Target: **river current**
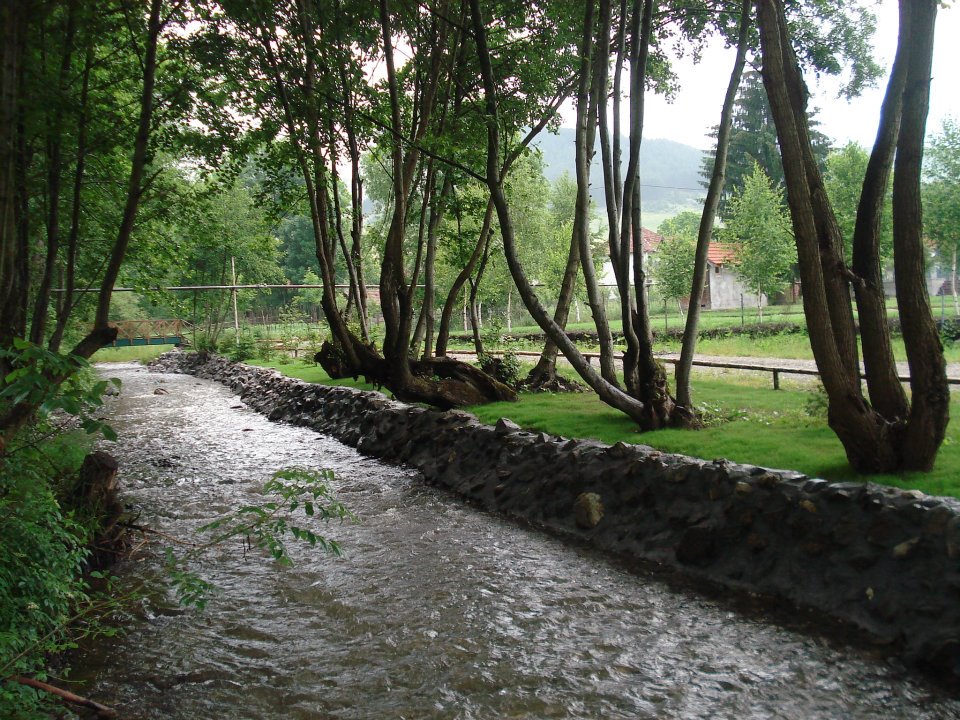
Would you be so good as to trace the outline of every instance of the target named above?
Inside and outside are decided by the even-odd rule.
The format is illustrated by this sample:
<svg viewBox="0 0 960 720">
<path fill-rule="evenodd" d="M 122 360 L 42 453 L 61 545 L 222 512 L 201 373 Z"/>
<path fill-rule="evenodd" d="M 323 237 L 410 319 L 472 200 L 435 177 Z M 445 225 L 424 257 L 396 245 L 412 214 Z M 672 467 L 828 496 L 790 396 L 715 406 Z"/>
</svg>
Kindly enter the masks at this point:
<svg viewBox="0 0 960 720">
<path fill-rule="evenodd" d="M 123 718 L 342 719 L 657 718 L 905 718 L 960 718 L 960 702 L 876 651 L 834 640 L 815 623 L 793 623 L 760 610 L 741 612 L 736 604 L 704 595 L 648 571 L 627 570 L 588 551 L 484 513 L 420 482 L 414 471 L 378 462 L 311 430 L 268 422 L 220 384 L 183 375 L 157 374 L 134 364 L 101 365 L 102 374 L 123 379 L 122 394 L 110 404 L 110 420 L 120 438 L 104 447 L 120 460 L 123 500 L 140 512 L 140 521 L 170 536 L 194 542 L 198 527 L 242 505 L 264 501 L 259 489 L 274 471 L 290 466 L 333 469 L 337 496 L 360 520 L 313 528 L 340 541 L 347 557 L 337 559 L 302 544 L 291 544 L 294 566 L 281 566 L 233 541 L 223 545 L 197 571 L 217 588 L 205 610 L 184 609 L 152 579 L 161 563 L 157 552 L 146 549 L 114 568 L 122 588 L 147 583 L 153 590 L 134 606 L 134 619 L 125 635 L 91 642 L 73 661 L 81 692 L 119 709 Z"/>
</svg>

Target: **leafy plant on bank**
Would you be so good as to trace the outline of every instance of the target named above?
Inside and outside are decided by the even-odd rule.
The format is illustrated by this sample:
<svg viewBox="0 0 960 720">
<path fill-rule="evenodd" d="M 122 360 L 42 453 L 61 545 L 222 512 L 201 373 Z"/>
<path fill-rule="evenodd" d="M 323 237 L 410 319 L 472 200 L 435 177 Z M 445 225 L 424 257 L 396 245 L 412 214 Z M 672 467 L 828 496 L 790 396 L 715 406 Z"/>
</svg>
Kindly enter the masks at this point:
<svg viewBox="0 0 960 720">
<path fill-rule="evenodd" d="M 204 608 L 214 587 L 190 568 L 209 550 L 235 539 L 241 540 L 244 554 L 255 549 L 265 553 L 281 565 L 293 565 L 286 543 L 291 539 L 309 544 L 337 557 L 343 556 L 343 549 L 337 541 L 315 531 L 310 526 L 320 522 L 355 520 L 356 516 L 335 498 L 331 484 L 334 479 L 333 471 L 294 467 L 277 471 L 263 487 L 262 493 L 271 498 L 264 503 L 247 505 L 200 528 L 200 532 L 212 534 L 208 542 L 179 556 L 169 547 L 165 548 L 165 572 L 181 605 Z"/>
<path fill-rule="evenodd" d="M 20 675 L 45 680 L 45 669 L 51 656 L 73 647 L 79 637 L 110 631 L 91 618 L 91 610 L 101 604 L 82 576 L 95 521 L 63 505 L 61 498 L 70 495 L 71 482 L 96 433 L 115 439 L 115 432 L 96 415 L 103 403 L 103 395 L 120 380 L 97 380 L 85 359 L 56 353 L 17 338 L 10 347 L 0 350 L 7 374 L 0 378 L 0 411 L 21 402 L 37 407 L 35 423 L 21 430 L 0 457 L 0 537 L 8 539 L 0 556 L 0 680 Z M 0 682 L 0 717 L 45 717 L 46 700 L 37 691 L 14 682 Z M 78 425 L 85 434 L 73 432 Z"/>
<path fill-rule="evenodd" d="M 103 404 L 103 398 L 111 386 L 120 387 L 119 379 L 95 380 L 87 360 L 73 355 L 62 355 L 17 337 L 10 348 L 0 348 L 0 366 L 11 368 L 0 383 L 0 408 L 26 403 L 36 407 L 37 417 L 42 420 L 58 410 L 76 418 L 81 428 L 90 434 L 101 433 L 111 441 L 117 437 L 110 427 L 95 417 L 95 413 Z M 54 382 L 54 378 L 67 378 L 61 383 Z"/>
<path fill-rule="evenodd" d="M 484 353 L 478 356 L 477 361 L 483 371 L 497 380 L 512 387 L 516 387 L 524 375 L 522 364 L 517 354 L 512 349 L 508 349 L 499 357 Z"/>
<path fill-rule="evenodd" d="M 230 348 L 227 355 L 233 362 L 244 362 L 255 357 L 257 353 L 257 345 L 253 336 L 248 333 L 241 333 L 234 344 Z"/>
</svg>

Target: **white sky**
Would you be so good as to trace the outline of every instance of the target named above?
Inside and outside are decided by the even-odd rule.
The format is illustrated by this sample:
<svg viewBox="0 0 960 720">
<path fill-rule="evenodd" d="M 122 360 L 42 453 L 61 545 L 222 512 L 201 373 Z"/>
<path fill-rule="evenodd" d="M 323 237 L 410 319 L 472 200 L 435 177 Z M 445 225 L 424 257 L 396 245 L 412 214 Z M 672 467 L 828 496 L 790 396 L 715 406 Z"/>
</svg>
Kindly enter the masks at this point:
<svg viewBox="0 0 960 720">
<path fill-rule="evenodd" d="M 724 48 L 722 42 L 716 42 L 713 46 L 706 48 L 698 65 L 687 58 L 676 61 L 675 68 L 682 85 L 672 104 L 653 94 L 647 94 L 644 128 L 645 138 L 665 138 L 703 149 L 711 147 L 713 142 L 707 133 L 717 124 L 735 53 L 734 48 Z M 881 78 L 875 86 L 850 102 L 837 98 L 838 83 L 829 77 L 820 81 L 809 75 L 807 82 L 812 94 L 810 107 L 816 107 L 821 130 L 839 146 L 853 140 L 868 148 L 873 144 L 886 78 Z M 927 124 L 928 135 L 938 132 L 942 120 L 947 117 L 960 118 L 960 83 L 957 76 L 960 71 L 960 5 L 956 4 L 951 8 L 939 10 L 937 19 L 930 113 Z M 874 39 L 876 60 L 888 72 L 896 49 L 898 10 L 896 0 L 884 0 L 877 9 L 878 25 Z"/>
</svg>

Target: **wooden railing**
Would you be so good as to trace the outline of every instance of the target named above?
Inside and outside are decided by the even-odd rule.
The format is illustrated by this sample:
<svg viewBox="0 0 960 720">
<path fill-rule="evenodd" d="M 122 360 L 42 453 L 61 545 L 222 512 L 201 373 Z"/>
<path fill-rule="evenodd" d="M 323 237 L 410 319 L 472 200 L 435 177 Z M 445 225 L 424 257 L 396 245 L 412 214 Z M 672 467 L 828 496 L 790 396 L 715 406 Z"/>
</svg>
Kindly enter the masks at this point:
<svg viewBox="0 0 960 720">
<path fill-rule="evenodd" d="M 819 377 L 819 370 L 795 366 L 791 367 L 780 366 L 776 367 L 756 363 L 722 362 L 710 360 L 695 360 L 691 363 L 697 367 L 751 371 L 772 373 L 773 389 L 780 390 L 780 376 L 784 374 Z M 535 351 L 515 351 L 515 355 L 527 357 L 539 357 L 542 353 Z M 662 362 L 675 365 L 679 363 L 679 358 L 662 358 L 656 358 Z M 600 353 L 582 353 L 590 361 L 600 358 Z M 960 378 L 948 378 L 947 383 L 953 385 L 960 385 Z M 899 376 L 898 379 L 902 382 L 910 382 L 909 376 Z M 861 373 L 861 378 L 865 379 L 865 375 Z"/>
<path fill-rule="evenodd" d="M 111 322 L 111 326 L 117 329 L 117 337 L 112 346 L 116 347 L 142 345 L 181 344 L 184 340 L 184 333 L 187 323 L 180 319 L 153 319 L 149 320 L 130 320 Z"/>
</svg>

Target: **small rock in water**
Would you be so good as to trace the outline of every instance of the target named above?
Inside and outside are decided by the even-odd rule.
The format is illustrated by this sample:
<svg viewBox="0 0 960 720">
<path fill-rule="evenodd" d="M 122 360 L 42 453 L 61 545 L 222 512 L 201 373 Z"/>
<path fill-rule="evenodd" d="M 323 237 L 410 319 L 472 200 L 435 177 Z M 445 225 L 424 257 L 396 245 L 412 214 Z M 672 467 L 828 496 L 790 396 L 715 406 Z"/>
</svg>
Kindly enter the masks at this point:
<svg viewBox="0 0 960 720">
<path fill-rule="evenodd" d="M 170 394 L 168 389 L 157 387 L 153 392 L 154 395 L 166 395 Z"/>
</svg>

